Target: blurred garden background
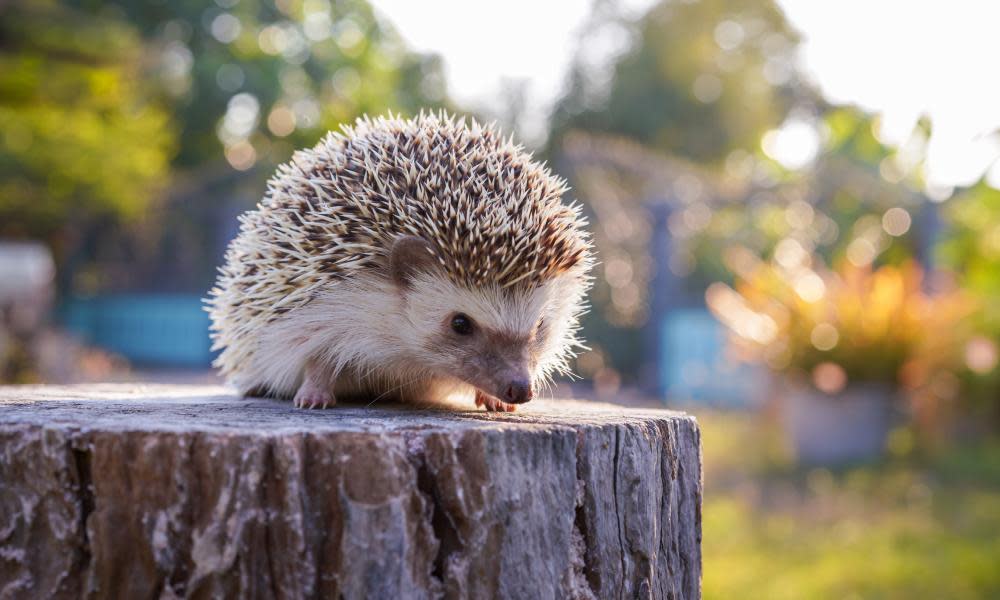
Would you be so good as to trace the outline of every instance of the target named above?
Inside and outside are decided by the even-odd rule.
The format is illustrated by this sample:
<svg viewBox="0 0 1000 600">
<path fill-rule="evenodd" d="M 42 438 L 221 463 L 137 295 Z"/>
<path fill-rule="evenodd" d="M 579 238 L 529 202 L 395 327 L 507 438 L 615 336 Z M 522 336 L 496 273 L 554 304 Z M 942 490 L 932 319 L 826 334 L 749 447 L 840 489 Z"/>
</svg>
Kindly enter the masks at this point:
<svg viewBox="0 0 1000 600">
<path fill-rule="evenodd" d="M 704 591 L 707 598 L 1000 598 L 1000 78 L 1000 12 L 989 3 L 809 2 L 802 0 L 569 0 L 563 3 L 358 0 L 0 1 L 0 383 L 156 380 L 214 382 L 205 313 L 200 306 L 242 212 L 254 206 L 278 163 L 359 115 L 443 109 L 501 125 L 567 179 L 590 216 L 600 261 L 584 334 L 591 347 L 576 360 L 577 380 L 564 382 L 558 393 L 625 403 L 679 407 L 698 416 L 704 431 Z"/>
</svg>

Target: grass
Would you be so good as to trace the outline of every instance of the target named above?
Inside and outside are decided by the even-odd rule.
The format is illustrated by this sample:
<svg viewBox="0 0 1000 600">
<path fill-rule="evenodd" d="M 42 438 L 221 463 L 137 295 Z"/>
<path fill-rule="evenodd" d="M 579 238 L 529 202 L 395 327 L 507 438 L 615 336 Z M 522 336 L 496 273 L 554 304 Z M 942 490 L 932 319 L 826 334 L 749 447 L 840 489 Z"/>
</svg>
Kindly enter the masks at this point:
<svg viewBox="0 0 1000 600">
<path fill-rule="evenodd" d="M 778 433 L 758 417 L 732 413 L 699 413 L 703 431 L 705 478 L 703 549 L 705 598 L 840 598 L 1000 598 L 1000 439 L 980 440 L 956 447 L 918 452 L 908 431 L 897 432 L 889 443 L 895 452 L 877 464 L 833 470 L 795 468 L 783 450 Z"/>
</svg>

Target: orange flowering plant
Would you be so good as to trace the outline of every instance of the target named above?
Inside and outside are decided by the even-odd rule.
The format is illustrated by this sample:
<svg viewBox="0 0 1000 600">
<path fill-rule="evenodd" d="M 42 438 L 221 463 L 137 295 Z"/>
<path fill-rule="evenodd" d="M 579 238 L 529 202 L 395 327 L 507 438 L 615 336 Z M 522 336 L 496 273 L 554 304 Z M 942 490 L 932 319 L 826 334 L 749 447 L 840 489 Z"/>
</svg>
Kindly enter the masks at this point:
<svg viewBox="0 0 1000 600">
<path fill-rule="evenodd" d="M 807 375 L 820 390 L 835 394 L 851 382 L 879 382 L 915 389 L 941 382 L 939 375 L 956 369 L 969 315 L 975 310 L 972 299 L 960 291 L 929 293 L 923 289 L 924 277 L 920 266 L 911 261 L 896 265 L 859 267 L 845 261 L 833 270 L 813 267 L 809 256 L 783 264 L 763 262 L 747 249 L 733 248 L 726 253 L 726 264 L 738 275 L 733 288 L 721 283 L 712 284 L 705 294 L 709 308 L 731 332 L 731 341 L 743 357 L 762 361 L 775 371 Z"/>
</svg>

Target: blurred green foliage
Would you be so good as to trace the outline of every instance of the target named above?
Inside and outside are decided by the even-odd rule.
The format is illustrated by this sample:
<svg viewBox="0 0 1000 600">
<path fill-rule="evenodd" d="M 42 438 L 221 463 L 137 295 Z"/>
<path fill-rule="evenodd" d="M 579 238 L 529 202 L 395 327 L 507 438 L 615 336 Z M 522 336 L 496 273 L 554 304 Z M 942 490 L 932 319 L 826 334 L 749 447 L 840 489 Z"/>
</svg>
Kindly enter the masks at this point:
<svg viewBox="0 0 1000 600">
<path fill-rule="evenodd" d="M 365 113 L 380 114 L 390 109 L 407 113 L 443 105 L 446 96 L 439 57 L 410 52 L 392 28 L 379 20 L 366 0 L 221 0 L 214 4 L 193 0 L 163 2 L 107 2 L 104 7 L 133 25 L 156 55 L 151 70 L 162 93 L 169 98 L 181 127 L 179 151 L 175 163 L 181 167 L 202 167 L 220 159 L 220 145 L 247 139 L 258 149 L 257 154 L 271 164 L 287 160 L 293 148 L 315 143 L 319 135 Z M 249 94 L 255 114 L 236 131 L 228 131 L 220 119 L 231 109 L 234 95 Z M 269 119 L 277 108 L 293 122 Z M 270 145 L 281 141 L 272 153 Z"/>
<path fill-rule="evenodd" d="M 221 256 L 220 239 L 228 235 L 235 215 L 260 199 L 264 179 L 297 148 L 315 144 L 321 136 L 365 113 L 403 112 L 408 114 L 448 104 L 440 59 L 411 51 L 365 0 L 280 0 L 154 1 L 17 0 L 0 4 L 0 236 L 46 239 L 57 255 L 62 292 L 92 293 L 122 289 L 204 291 Z"/>
<path fill-rule="evenodd" d="M 655 150 L 701 162 L 718 163 L 735 149 L 755 150 L 763 133 L 782 122 L 795 96 L 793 57 L 798 40 L 779 9 L 772 1 L 740 0 L 703 0 L 699 2 L 660 2 L 634 23 L 626 21 L 617 26 L 635 39 L 630 48 L 613 64 L 609 87 L 584 54 L 591 44 L 602 46 L 602 39 L 585 40 L 570 79 L 570 87 L 557 106 L 552 118 L 552 140 L 559 141 L 568 130 L 576 129 L 627 136 Z"/>
<path fill-rule="evenodd" d="M 697 415 L 703 431 L 705 472 L 703 549 L 705 598 L 928 598 L 987 598 L 1000 596 L 1000 476 L 1000 439 L 914 453 L 912 444 L 894 443 L 895 454 L 883 463 L 835 471 L 795 469 L 783 456 L 772 429 L 744 414 L 705 413 Z M 908 436 L 896 434 L 897 441 Z"/>
<path fill-rule="evenodd" d="M 975 292 L 988 299 L 1000 299 L 1000 191 L 982 181 L 973 187 L 960 193 L 948 202 L 945 212 L 949 227 L 948 235 L 940 243 L 938 253 L 943 262 L 961 274 L 963 287 Z M 1000 303 L 988 302 L 984 307 L 982 318 L 985 326 L 993 333 L 1000 336 Z"/>
<path fill-rule="evenodd" d="M 581 37 L 565 91 L 554 107 L 549 124 L 549 151 L 559 162 L 579 131 L 596 138 L 586 153 L 615 165 L 565 164 L 559 168 L 570 174 L 571 183 L 590 214 L 604 277 L 598 276 L 592 298 L 596 309 L 583 318 L 588 340 L 596 347 L 589 361 L 625 374 L 625 382 L 637 380 L 649 353 L 642 350 L 643 330 L 650 315 L 648 290 L 657 266 L 650 254 L 653 232 L 646 202 L 672 194 L 669 187 L 683 170 L 654 166 L 663 156 L 697 162 L 705 171 L 718 171 L 731 154 L 754 155 L 764 132 L 781 124 L 801 91 L 812 102 L 812 91 L 797 86 L 793 63 L 798 40 L 775 2 L 705 0 L 698 2 L 658 2 L 638 18 L 626 14 L 617 2 L 595 2 L 591 22 Z"/>
<path fill-rule="evenodd" d="M 956 273 L 961 287 L 979 298 L 981 309 L 975 316 L 975 327 L 982 337 L 974 342 L 972 348 L 979 347 L 981 352 L 994 352 L 994 367 L 977 372 L 973 368 L 961 374 L 966 400 L 1000 425 L 1000 370 L 995 363 L 997 349 L 1000 345 L 1000 248 L 1000 191 L 980 180 L 978 184 L 960 193 L 948 203 L 945 212 L 949 234 L 942 239 L 937 248 L 939 259 Z"/>
<path fill-rule="evenodd" d="M 135 216 L 141 213 L 165 183 L 175 140 L 170 114 L 142 85 L 141 70 L 145 55 L 141 40 L 127 23 L 113 17 L 89 14 L 52 2 L 14 2 L 0 8 L 0 235 L 50 235 L 68 222 L 80 223 L 97 212 Z"/>
<path fill-rule="evenodd" d="M 817 156 L 807 170 L 789 171 L 760 153 L 738 168 L 748 174 L 733 197 L 717 199 L 707 225 L 680 240 L 695 259 L 692 275 L 701 281 L 732 281 L 732 271 L 724 262 L 725 248 L 737 245 L 748 248 L 761 257 L 772 258 L 783 240 L 794 240 L 808 255 L 829 265 L 845 261 L 852 243 L 870 247 L 870 260 L 880 264 L 899 264 L 918 255 L 933 233 L 922 229 L 920 219 L 927 208 L 927 198 L 915 188 L 920 182 L 914 165 L 908 165 L 898 181 L 887 181 L 882 175 L 883 168 L 897 160 L 898 151 L 883 144 L 875 137 L 878 120 L 855 107 L 826 107 L 816 120 L 822 138 Z M 883 226 L 884 215 L 891 208 L 904 208 L 910 220 L 906 229 L 897 235 L 890 235 Z M 929 127 L 922 122 L 913 132 L 914 138 L 925 141 Z"/>
</svg>

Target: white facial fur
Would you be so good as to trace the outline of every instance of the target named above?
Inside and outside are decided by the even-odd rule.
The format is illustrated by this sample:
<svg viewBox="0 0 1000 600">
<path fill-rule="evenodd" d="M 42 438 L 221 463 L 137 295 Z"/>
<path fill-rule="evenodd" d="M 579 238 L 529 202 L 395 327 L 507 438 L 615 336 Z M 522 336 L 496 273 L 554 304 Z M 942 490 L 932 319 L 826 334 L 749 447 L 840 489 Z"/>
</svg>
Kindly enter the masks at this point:
<svg viewBox="0 0 1000 600">
<path fill-rule="evenodd" d="M 579 273 L 567 273 L 528 291 L 515 291 L 495 287 L 472 290 L 456 284 L 439 275 L 422 273 L 414 278 L 405 296 L 403 315 L 411 327 L 410 336 L 403 343 L 408 344 L 414 354 L 423 355 L 446 372 L 455 368 L 455 357 L 448 353 L 428 353 L 428 348 L 433 348 L 436 340 L 449 333 L 444 330 L 453 314 L 461 313 L 471 318 L 477 328 L 524 345 L 524 350 L 531 363 L 531 381 L 547 378 L 554 370 L 563 370 L 571 348 L 576 314 L 582 301 Z M 544 320 L 544 327 L 539 331 L 539 326 Z"/>
<path fill-rule="evenodd" d="M 290 393 L 298 385 L 303 364 L 312 359 L 334 378 L 341 373 L 376 374 L 380 380 L 400 382 L 458 379 L 475 386 L 466 374 L 470 350 L 463 350 L 459 339 L 454 347 L 440 342 L 454 313 L 465 313 L 482 329 L 521 341 L 523 356 L 530 357 L 532 382 L 539 383 L 556 371 L 564 371 L 575 339 L 573 334 L 585 287 L 581 282 L 583 270 L 565 273 L 531 290 L 518 293 L 496 288 L 469 290 L 436 273 L 416 273 L 406 290 L 377 273 L 339 281 L 314 295 L 313 300 L 274 323 L 261 338 L 261 349 L 254 379 L 278 393 Z M 539 332 L 538 325 L 543 319 L 546 326 Z"/>
</svg>

